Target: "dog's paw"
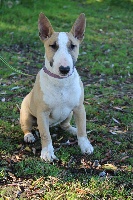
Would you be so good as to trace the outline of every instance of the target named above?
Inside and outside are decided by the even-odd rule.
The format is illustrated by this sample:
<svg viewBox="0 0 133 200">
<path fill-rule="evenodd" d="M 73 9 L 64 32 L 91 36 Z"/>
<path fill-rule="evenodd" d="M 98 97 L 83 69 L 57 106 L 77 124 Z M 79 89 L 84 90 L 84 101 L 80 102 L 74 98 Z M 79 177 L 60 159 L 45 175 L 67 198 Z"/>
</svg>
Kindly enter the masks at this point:
<svg viewBox="0 0 133 200">
<path fill-rule="evenodd" d="M 76 136 L 77 134 L 77 128 L 70 126 L 67 131 L 73 135 Z"/>
<path fill-rule="evenodd" d="M 88 154 L 89 154 L 93 153 L 93 149 L 94 151 L 93 147 L 89 141 L 87 137 L 78 137 L 78 144 L 80 147 L 83 154 L 87 153 Z"/>
<path fill-rule="evenodd" d="M 41 152 L 41 156 L 40 157 L 47 162 L 48 160 L 48 162 L 52 162 L 54 160 L 58 160 L 58 159 L 54 154 L 54 149 L 51 142 L 48 146 L 43 148 Z"/>
<path fill-rule="evenodd" d="M 28 143 L 33 143 L 35 140 L 35 138 L 31 132 L 30 132 L 24 135 L 24 141 Z"/>
</svg>

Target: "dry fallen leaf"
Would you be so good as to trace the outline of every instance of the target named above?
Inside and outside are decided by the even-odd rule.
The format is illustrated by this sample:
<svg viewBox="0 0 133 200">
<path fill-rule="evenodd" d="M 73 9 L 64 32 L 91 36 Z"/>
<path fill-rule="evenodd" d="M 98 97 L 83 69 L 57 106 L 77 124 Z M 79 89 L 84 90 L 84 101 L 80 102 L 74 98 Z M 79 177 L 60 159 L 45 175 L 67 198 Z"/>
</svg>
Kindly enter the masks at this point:
<svg viewBox="0 0 133 200">
<path fill-rule="evenodd" d="M 102 165 L 102 168 L 106 170 L 113 170 L 113 171 L 117 170 L 117 167 L 115 165 L 111 164 L 106 164 Z"/>
<path fill-rule="evenodd" d="M 55 200 L 59 200 L 60 199 L 61 200 L 64 195 L 65 197 L 65 194 L 64 193 L 60 194 L 57 198 L 56 196 Z"/>
<path fill-rule="evenodd" d="M 129 156 L 127 156 L 123 157 L 120 161 L 121 162 L 125 161 L 128 157 L 129 159 Z"/>
<path fill-rule="evenodd" d="M 42 181 L 44 181 L 44 177 L 40 177 L 40 178 L 33 182 L 32 185 L 32 186 L 36 185 Z"/>
<path fill-rule="evenodd" d="M 100 165 L 98 160 L 95 160 L 92 166 L 96 168 L 97 167 Z"/>
<path fill-rule="evenodd" d="M 109 132 L 114 135 L 118 134 L 117 133 L 111 130 Z"/>
<path fill-rule="evenodd" d="M 21 150 L 22 144 L 19 144 L 17 147 L 18 151 L 20 148 Z"/>
<path fill-rule="evenodd" d="M 87 194 L 88 192 L 87 191 L 82 189 L 76 188 L 76 192 L 82 194 Z"/>
<path fill-rule="evenodd" d="M 11 198 L 4 195 L 4 197 L 3 195 L 4 200 L 10 200 Z"/>
<path fill-rule="evenodd" d="M 33 146 L 32 148 L 32 151 L 34 155 L 36 154 L 36 150 Z"/>
<path fill-rule="evenodd" d="M 112 117 L 113 121 L 117 123 L 118 124 L 120 124 L 120 122 L 116 119 Z"/>
<path fill-rule="evenodd" d="M 20 88 L 19 86 L 16 86 L 10 89 L 12 90 L 10 91 L 15 90 L 16 90 Z"/>
<path fill-rule="evenodd" d="M 31 152 L 31 150 L 27 145 L 27 148 L 26 146 L 24 150 L 30 152 Z"/>
</svg>

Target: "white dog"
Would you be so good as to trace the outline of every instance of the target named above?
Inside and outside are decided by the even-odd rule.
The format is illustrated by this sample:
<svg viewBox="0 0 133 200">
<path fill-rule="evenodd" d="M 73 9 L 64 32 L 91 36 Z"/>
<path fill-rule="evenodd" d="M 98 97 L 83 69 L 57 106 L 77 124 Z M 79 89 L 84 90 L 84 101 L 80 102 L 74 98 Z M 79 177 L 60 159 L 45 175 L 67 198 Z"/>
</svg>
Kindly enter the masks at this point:
<svg viewBox="0 0 133 200">
<path fill-rule="evenodd" d="M 86 130 L 86 116 L 85 109 L 83 104 L 84 98 L 84 91 L 82 83 L 75 67 L 79 52 L 79 46 L 84 36 L 85 27 L 86 23 L 84 14 L 80 14 L 69 33 L 65 32 L 54 32 L 53 28 L 48 19 L 45 15 L 41 13 L 39 17 L 38 25 L 39 29 L 39 34 L 40 38 L 44 44 L 45 50 L 45 66 L 40 71 L 37 76 L 33 89 L 31 91 L 24 99 L 21 106 L 20 119 L 21 127 L 24 133 L 24 141 L 29 142 L 34 142 L 35 138 L 31 132 L 33 123 L 34 123 L 36 119 L 40 134 L 42 146 L 41 157 L 43 159 L 46 161 L 51 161 L 57 157 L 54 154 L 54 150 L 49 130 L 49 126 L 54 126 L 60 124 L 61 128 L 68 131 L 74 135 L 77 135 L 78 143 L 81 149 L 82 153 L 92 154 L 93 148 L 89 141 L 87 137 Z M 69 124 L 73 113 L 77 128 L 73 127 Z"/>
</svg>

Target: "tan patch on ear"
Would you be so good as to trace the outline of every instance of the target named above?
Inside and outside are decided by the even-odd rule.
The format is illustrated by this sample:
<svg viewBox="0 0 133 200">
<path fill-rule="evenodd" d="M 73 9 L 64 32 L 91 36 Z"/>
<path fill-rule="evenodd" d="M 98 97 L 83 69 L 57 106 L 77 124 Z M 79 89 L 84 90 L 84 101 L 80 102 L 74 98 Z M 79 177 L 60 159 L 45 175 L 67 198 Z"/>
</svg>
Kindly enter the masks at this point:
<svg viewBox="0 0 133 200">
<path fill-rule="evenodd" d="M 58 48 L 58 37 L 59 33 L 55 32 L 54 32 L 51 37 L 44 41 L 45 51 L 46 56 L 49 62 L 51 62 L 53 59 L 55 52 L 56 54 L 57 49 L 53 49 L 51 46 L 51 45 L 56 44 Z"/>
</svg>

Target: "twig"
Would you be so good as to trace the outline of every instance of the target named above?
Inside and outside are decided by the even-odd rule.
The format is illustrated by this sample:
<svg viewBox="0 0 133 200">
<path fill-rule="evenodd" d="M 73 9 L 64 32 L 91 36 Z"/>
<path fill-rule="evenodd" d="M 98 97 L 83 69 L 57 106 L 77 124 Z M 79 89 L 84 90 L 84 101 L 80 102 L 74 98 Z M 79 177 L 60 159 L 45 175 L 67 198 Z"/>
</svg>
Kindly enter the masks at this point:
<svg viewBox="0 0 133 200">
<path fill-rule="evenodd" d="M 20 112 L 20 108 L 18 104 L 16 104 L 17 107 Z"/>
<path fill-rule="evenodd" d="M 57 197 L 56 196 L 55 200 L 58 200 L 66 194 L 63 193 L 61 194 Z"/>
</svg>

